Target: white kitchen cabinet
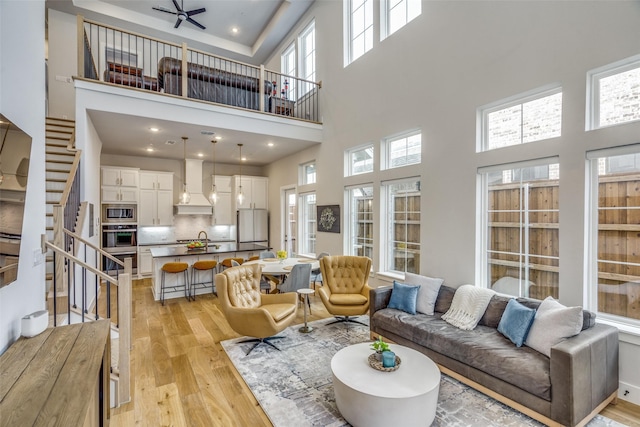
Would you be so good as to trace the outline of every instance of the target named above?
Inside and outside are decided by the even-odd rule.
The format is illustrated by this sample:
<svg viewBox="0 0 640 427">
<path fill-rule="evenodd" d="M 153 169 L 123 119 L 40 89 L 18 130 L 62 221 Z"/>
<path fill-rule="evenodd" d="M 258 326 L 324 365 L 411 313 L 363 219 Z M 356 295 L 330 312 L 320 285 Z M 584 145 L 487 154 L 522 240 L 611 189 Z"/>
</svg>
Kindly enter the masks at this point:
<svg viewBox="0 0 640 427">
<path fill-rule="evenodd" d="M 140 172 L 140 184 L 141 186 L 139 199 L 138 222 L 140 226 L 169 226 L 173 224 L 173 173 Z"/>
<path fill-rule="evenodd" d="M 102 203 L 120 202 L 137 203 L 138 199 L 138 189 L 131 187 L 107 186 L 102 186 Z"/>
<path fill-rule="evenodd" d="M 162 172 L 144 171 L 140 171 L 139 177 L 140 185 L 139 184 L 140 189 L 159 190 L 173 190 L 173 173 Z"/>
<path fill-rule="evenodd" d="M 153 261 L 152 256 L 150 250 L 152 249 L 149 247 L 139 247 L 138 262 L 138 275 L 151 275 L 153 271 Z"/>
<path fill-rule="evenodd" d="M 232 193 L 228 193 L 218 192 L 218 198 L 216 203 L 214 207 L 214 225 L 231 225 L 235 223 L 235 219 L 233 213 Z"/>
<path fill-rule="evenodd" d="M 232 225 L 235 223 L 234 212 L 233 193 L 232 176 L 225 176 L 215 175 L 215 181 L 218 198 L 213 210 L 214 220 L 214 225 Z"/>
<path fill-rule="evenodd" d="M 268 209 L 268 178 L 264 177 L 246 176 L 234 176 L 234 193 L 233 197 L 235 209 Z M 237 196 L 242 185 L 242 191 L 245 199 L 242 204 L 237 204 Z"/>
<path fill-rule="evenodd" d="M 104 186 L 138 187 L 138 183 L 139 169 L 109 167 L 101 167 L 102 182 L 101 185 Z"/>
<path fill-rule="evenodd" d="M 107 167 L 102 167 L 101 170 L 102 185 L 101 190 L 102 203 L 122 202 L 137 203 L 138 199 L 138 183 L 139 173 L 138 169 Z"/>
</svg>

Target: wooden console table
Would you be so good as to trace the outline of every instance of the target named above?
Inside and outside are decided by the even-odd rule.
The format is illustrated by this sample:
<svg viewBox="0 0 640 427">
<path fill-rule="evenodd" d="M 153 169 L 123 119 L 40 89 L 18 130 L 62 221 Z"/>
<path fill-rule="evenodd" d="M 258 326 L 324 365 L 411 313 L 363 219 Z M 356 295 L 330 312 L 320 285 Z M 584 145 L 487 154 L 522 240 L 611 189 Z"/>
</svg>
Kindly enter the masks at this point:
<svg viewBox="0 0 640 427">
<path fill-rule="evenodd" d="M 284 98 L 270 97 L 270 112 L 276 114 L 288 116 L 294 116 L 294 101 L 289 100 Z"/>
<path fill-rule="evenodd" d="M 97 321 L 51 328 L 32 338 L 19 338 L 0 358 L 0 426 L 109 426 L 110 326 L 108 319 Z"/>
</svg>

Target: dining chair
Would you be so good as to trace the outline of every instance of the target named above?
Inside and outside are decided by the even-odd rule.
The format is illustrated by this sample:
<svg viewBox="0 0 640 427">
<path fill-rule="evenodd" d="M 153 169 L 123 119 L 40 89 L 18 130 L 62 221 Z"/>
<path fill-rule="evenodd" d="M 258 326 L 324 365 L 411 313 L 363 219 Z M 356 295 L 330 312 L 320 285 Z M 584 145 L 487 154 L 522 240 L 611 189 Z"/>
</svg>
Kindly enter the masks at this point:
<svg viewBox="0 0 640 427">
<path fill-rule="evenodd" d="M 313 276 L 313 288 L 315 291 L 316 287 L 316 281 L 318 281 L 322 284 L 323 283 L 321 271 L 320 267 L 317 268 L 312 270 L 311 273 Z M 317 256 L 317 260 L 320 261 L 323 257 L 331 255 L 327 252 L 322 252 Z"/>
<path fill-rule="evenodd" d="M 275 276 L 269 275 L 263 275 L 261 282 L 261 289 L 264 290 L 268 293 L 271 291 L 271 283 L 273 283 L 276 287 L 283 281 Z M 263 259 L 276 258 L 275 253 L 271 251 L 263 251 L 259 253 L 259 259 Z"/>
<path fill-rule="evenodd" d="M 276 258 L 276 256 L 274 252 L 270 251 L 263 251 L 259 253 L 259 259 L 274 258 Z"/>
<path fill-rule="evenodd" d="M 308 288 L 310 283 L 311 267 L 311 263 L 300 263 L 293 266 L 290 273 L 279 288 L 279 293 L 295 292 L 299 289 Z M 310 310 L 310 303 L 307 298 L 308 304 Z"/>
</svg>

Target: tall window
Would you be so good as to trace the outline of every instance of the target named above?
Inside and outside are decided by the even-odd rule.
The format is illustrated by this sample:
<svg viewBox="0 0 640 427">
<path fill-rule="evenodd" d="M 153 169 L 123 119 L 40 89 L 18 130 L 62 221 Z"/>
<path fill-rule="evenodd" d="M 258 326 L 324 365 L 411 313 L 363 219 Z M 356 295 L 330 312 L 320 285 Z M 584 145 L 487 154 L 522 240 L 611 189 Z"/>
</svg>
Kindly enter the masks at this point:
<svg viewBox="0 0 640 427">
<path fill-rule="evenodd" d="M 347 211 L 349 218 L 347 234 L 346 251 L 349 255 L 373 257 L 373 187 L 369 185 L 354 187 L 347 189 Z"/>
<path fill-rule="evenodd" d="M 300 165 L 300 177 L 299 182 L 303 185 L 316 183 L 316 165 L 314 161 Z"/>
<path fill-rule="evenodd" d="M 591 179 L 590 184 L 590 201 L 591 205 L 589 249 L 590 267 L 588 296 L 590 308 L 606 316 L 640 328 L 640 250 L 640 172 L 640 145 L 616 148 L 586 154 L 590 162 Z"/>
<path fill-rule="evenodd" d="M 299 39 L 300 43 L 300 58 L 301 62 L 300 67 L 300 77 L 311 82 L 316 82 L 315 42 L 315 22 L 311 22 L 301 34 Z M 301 96 L 310 91 L 314 86 L 310 83 L 306 82 L 302 82 L 301 87 Z"/>
<path fill-rule="evenodd" d="M 590 97 L 588 101 L 590 109 L 590 115 L 587 128 L 594 129 L 633 121 L 640 120 L 640 55 L 591 71 L 588 75 Z"/>
<path fill-rule="evenodd" d="M 558 299 L 559 273 L 559 170 L 556 158 L 550 161 L 533 162 L 484 168 L 479 171 L 482 187 L 482 202 L 483 212 L 481 228 L 483 230 L 482 249 L 484 280 L 488 287 L 505 294 L 543 299 L 550 295 Z"/>
<path fill-rule="evenodd" d="M 351 176 L 371 172 L 373 171 L 374 151 L 373 143 L 368 145 L 352 149 L 347 151 L 346 167 L 345 176 Z"/>
<path fill-rule="evenodd" d="M 286 75 L 295 77 L 297 75 L 296 60 L 296 54 L 295 43 L 291 43 L 284 52 L 281 57 L 281 67 L 282 73 Z M 289 79 L 287 93 L 287 98 L 291 100 L 296 100 L 296 79 Z"/>
<path fill-rule="evenodd" d="M 384 0 L 382 3 L 382 10 L 385 23 L 386 34 L 383 38 L 387 37 L 404 26 L 409 22 L 421 14 L 421 0 Z"/>
<path fill-rule="evenodd" d="M 387 182 L 382 185 L 382 193 L 384 197 L 384 205 L 382 211 L 384 228 L 384 234 L 386 242 L 381 248 L 383 265 L 384 270 L 395 273 L 411 272 L 416 274 L 420 273 L 420 181 L 413 179 L 400 181 Z"/>
<path fill-rule="evenodd" d="M 349 47 L 348 45 L 349 54 L 347 63 L 351 63 L 368 51 L 373 47 L 373 0 L 345 0 L 348 8 L 348 21 Z"/>
<path fill-rule="evenodd" d="M 388 169 L 421 163 L 421 147 L 422 149 L 421 133 L 418 131 L 385 140 L 383 143 L 385 150 L 383 168 Z"/>
<path fill-rule="evenodd" d="M 536 91 L 524 95 L 520 95 L 508 102 L 501 102 L 497 105 L 482 107 L 480 117 L 482 129 L 482 150 L 489 150 L 561 136 L 562 100 L 561 88 L 555 88 L 550 90 Z"/>
<path fill-rule="evenodd" d="M 300 219 L 299 250 L 302 254 L 315 256 L 317 224 L 316 223 L 316 197 L 315 193 L 308 193 L 300 196 L 299 211 Z"/>
</svg>

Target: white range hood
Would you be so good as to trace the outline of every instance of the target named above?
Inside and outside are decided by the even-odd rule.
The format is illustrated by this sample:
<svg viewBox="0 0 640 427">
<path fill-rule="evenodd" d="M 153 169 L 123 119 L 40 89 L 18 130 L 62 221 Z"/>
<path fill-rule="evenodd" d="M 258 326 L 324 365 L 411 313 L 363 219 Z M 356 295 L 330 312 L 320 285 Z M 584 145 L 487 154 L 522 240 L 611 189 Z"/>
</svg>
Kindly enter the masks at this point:
<svg viewBox="0 0 640 427">
<path fill-rule="evenodd" d="M 195 159 L 185 159 L 186 173 L 186 181 L 188 190 L 191 196 L 190 200 L 188 204 L 179 204 L 175 205 L 175 214 L 201 215 L 212 215 L 212 207 L 209 201 L 204 195 L 202 189 L 202 168 L 203 160 Z M 183 190 L 181 186 L 179 193 L 181 194 Z"/>
</svg>

